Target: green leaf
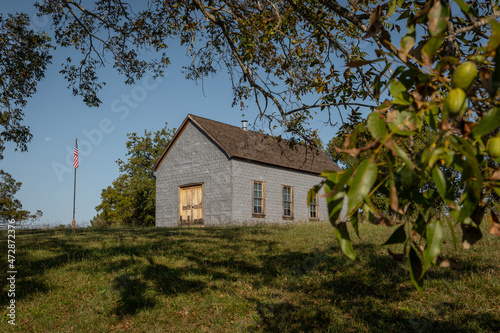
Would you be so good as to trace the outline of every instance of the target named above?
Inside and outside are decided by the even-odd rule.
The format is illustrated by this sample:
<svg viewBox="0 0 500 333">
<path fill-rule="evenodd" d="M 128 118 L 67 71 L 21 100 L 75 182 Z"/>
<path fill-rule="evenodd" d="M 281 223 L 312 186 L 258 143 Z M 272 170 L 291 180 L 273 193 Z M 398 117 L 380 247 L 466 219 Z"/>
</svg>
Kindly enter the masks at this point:
<svg viewBox="0 0 500 333">
<path fill-rule="evenodd" d="M 308 191 L 307 200 L 307 205 L 309 206 L 311 202 L 316 196 L 319 191 L 320 191 L 321 187 L 321 185 L 316 185 Z"/>
<path fill-rule="evenodd" d="M 374 224 L 378 224 L 378 221 L 380 217 L 380 214 L 375 206 L 370 202 L 367 203 L 365 202 L 362 207 L 364 214 L 365 219 L 369 222 Z"/>
<path fill-rule="evenodd" d="M 380 139 L 385 138 L 388 134 L 388 133 L 384 119 L 382 117 L 381 113 L 377 112 L 372 112 L 368 117 L 367 121 L 367 125 L 368 129 L 372 135 L 375 139 Z"/>
<path fill-rule="evenodd" d="M 391 83 L 391 85 L 390 90 L 391 94 L 394 98 L 394 102 L 397 104 L 404 105 L 409 105 L 412 103 L 413 99 L 407 92 L 407 90 L 404 84 L 397 80 L 396 80 Z"/>
<path fill-rule="evenodd" d="M 405 242 L 407 238 L 405 230 L 405 224 L 402 224 L 402 225 L 398 227 L 384 244 L 382 244 L 383 246 L 388 245 L 394 244 L 403 243 Z"/>
<path fill-rule="evenodd" d="M 349 187 L 348 196 L 348 207 L 349 213 L 353 212 L 363 201 L 368 195 L 377 178 L 377 168 L 376 164 L 372 161 L 367 159 L 362 162 L 359 166 L 354 177 L 351 182 Z"/>
<path fill-rule="evenodd" d="M 335 191 L 344 191 L 345 186 L 348 181 L 350 180 L 352 175 L 355 170 L 355 164 L 348 169 L 344 171 L 336 172 L 329 175 L 328 174 L 327 180 L 328 180 L 333 184 L 331 189 Z"/>
<path fill-rule="evenodd" d="M 430 9 L 428 13 L 428 24 L 429 32 L 432 37 L 436 37 L 442 34 L 446 27 L 448 22 L 449 14 L 449 10 L 448 6 L 443 6 L 440 0 L 434 2 L 434 5 Z"/>
<path fill-rule="evenodd" d="M 487 112 L 479 123 L 472 131 L 473 137 L 480 137 L 487 134 L 496 129 L 500 126 L 500 107 L 493 107 Z"/>
<path fill-rule="evenodd" d="M 438 192 L 447 204 L 448 204 L 452 203 L 454 198 L 451 195 L 451 189 L 450 185 L 448 181 L 444 176 L 444 175 L 437 165 L 432 169 L 432 174 L 434 182 Z"/>
<path fill-rule="evenodd" d="M 339 172 L 338 171 L 330 170 L 325 170 L 321 172 L 320 177 L 328 178 L 333 175 L 338 175 Z"/>
<path fill-rule="evenodd" d="M 438 147 L 430 152 L 429 155 L 427 162 L 427 166 L 429 169 L 433 167 L 439 159 L 443 158 L 442 157 L 446 152 L 446 148 L 441 146 Z"/>
<path fill-rule="evenodd" d="M 475 17 L 477 17 L 477 16 L 473 10 L 472 10 L 470 5 L 464 1 L 462 0 L 454 0 L 463 12 L 464 12 Z"/>
<path fill-rule="evenodd" d="M 419 213 L 416 220 L 414 224 L 413 230 L 417 232 L 418 234 L 422 236 L 424 233 L 427 223 L 424 217 L 421 213 Z"/>
<path fill-rule="evenodd" d="M 414 164 L 403 149 L 401 149 L 394 141 L 394 143 L 393 145 L 395 150 L 398 155 L 406 164 L 412 168 L 414 168 Z"/>
<path fill-rule="evenodd" d="M 489 40 L 487 44 L 487 48 L 489 52 L 497 50 L 500 46 L 500 23 L 495 21 L 496 20 L 489 20 L 490 25 L 492 30 L 492 33 Z"/>
<path fill-rule="evenodd" d="M 406 163 L 400 173 L 401 181 L 405 189 L 410 190 L 415 187 L 418 181 L 417 176 L 414 172 L 412 168 L 407 164 Z"/>
<path fill-rule="evenodd" d="M 443 39 L 439 36 L 435 37 L 431 37 L 425 44 L 422 49 L 422 57 L 425 65 L 427 66 L 431 66 L 433 62 L 433 59 L 441 45 L 442 45 Z"/>
<path fill-rule="evenodd" d="M 431 7 L 436 0 L 430 0 L 425 2 L 425 6 L 421 6 L 419 9 L 412 18 L 409 24 L 424 23 L 427 21 L 427 17 L 428 13 L 431 8 Z"/>
<path fill-rule="evenodd" d="M 406 136 L 413 135 L 417 132 L 408 129 L 409 125 L 411 127 L 417 120 L 414 112 L 400 111 L 396 110 L 391 113 L 396 115 L 388 124 L 389 129 L 396 134 L 402 136 Z"/>
<path fill-rule="evenodd" d="M 410 29 L 406 35 L 401 39 L 400 44 L 403 53 L 408 53 L 412 49 L 415 44 L 415 35 L 416 37 L 414 26 L 410 26 Z"/>
<path fill-rule="evenodd" d="M 435 260 L 441 249 L 441 245 L 444 237 L 443 228 L 441 223 L 439 220 L 435 220 L 429 224 L 426 229 L 426 245 L 423 254 L 424 264 L 422 276 L 425 272 Z"/>
<path fill-rule="evenodd" d="M 468 171 L 466 167 L 467 166 L 474 176 L 477 183 L 482 183 L 483 177 L 481 173 L 478 160 L 474 148 L 468 141 L 463 138 L 459 136 L 452 136 L 451 139 L 452 144 L 455 149 L 460 152 L 466 157 L 464 167 L 464 174 Z"/>
<path fill-rule="evenodd" d="M 458 223 L 462 223 L 466 218 L 471 216 L 474 212 L 480 200 L 482 186 L 476 182 L 467 182 L 466 187 L 462 196 L 461 201 L 461 206 L 460 213 L 456 221 Z"/>
<path fill-rule="evenodd" d="M 414 23 L 410 23 L 408 27 L 408 31 L 405 36 L 402 37 L 400 43 L 400 56 L 403 61 L 406 61 L 408 55 L 411 49 L 414 47 L 415 43 L 416 33 L 415 29 L 415 25 Z"/>
<path fill-rule="evenodd" d="M 329 219 L 331 224 L 335 227 L 336 225 L 344 204 L 343 204 L 345 197 L 345 186 L 347 181 L 351 179 L 351 176 L 355 169 L 355 166 L 351 166 L 350 168 L 344 171 L 330 174 L 324 184 L 324 186 L 329 214 Z"/>
<path fill-rule="evenodd" d="M 359 212 L 358 214 L 357 212 L 353 214 L 350 219 L 351 224 L 355 232 L 358 237 L 359 238 L 360 238 L 359 233 Z"/>
<path fill-rule="evenodd" d="M 495 66 L 494 73 L 493 73 L 491 85 L 492 85 L 493 95 L 494 96 L 498 90 L 500 86 L 500 45 L 496 50 L 495 59 L 494 57 Z"/>
<path fill-rule="evenodd" d="M 375 99 L 379 100 L 378 99 L 388 86 L 387 84 L 381 82 L 381 78 L 385 76 L 387 71 L 391 68 L 392 63 L 387 63 L 383 70 L 377 73 L 379 74 L 375 76 L 375 78 L 373 84 L 373 92 Z"/>
<path fill-rule="evenodd" d="M 394 70 L 393 70 L 392 74 L 389 80 L 387 81 L 390 82 L 392 84 L 398 77 L 401 79 L 402 79 L 406 76 L 405 75 L 404 73 L 408 71 L 406 67 L 404 66 L 399 66 Z M 405 85 L 404 91 L 408 91 L 407 90 Z M 399 82 L 403 83 L 400 81 L 399 81 Z M 404 83 L 403 84 L 404 86 Z"/>
<path fill-rule="evenodd" d="M 338 219 L 342 210 L 344 198 L 345 198 L 345 191 L 340 191 L 332 192 L 336 185 L 331 180 L 327 180 L 324 184 L 325 191 L 326 195 L 326 200 L 328 208 L 329 216 L 330 223 L 335 227 L 336 227 Z"/>
<path fill-rule="evenodd" d="M 360 59 L 356 60 L 352 60 L 346 63 L 346 66 L 350 67 L 355 68 L 361 67 L 372 63 L 383 61 L 383 59 L 367 60 L 363 59 Z"/>
<path fill-rule="evenodd" d="M 397 6 L 397 1 L 395 0 L 389 0 L 388 10 L 387 11 L 387 15 L 388 17 L 393 16 L 391 15 L 395 13 Z"/>
<path fill-rule="evenodd" d="M 439 121 L 439 109 L 436 107 L 434 107 L 430 109 L 425 111 L 424 118 L 425 120 L 433 130 L 437 130 Z"/>
<path fill-rule="evenodd" d="M 391 83 L 390 91 L 392 96 L 395 97 L 400 94 L 404 92 L 407 92 L 407 88 L 404 85 L 404 84 L 397 80 L 396 80 Z"/>
<path fill-rule="evenodd" d="M 422 295 L 423 289 L 423 279 L 421 275 L 422 275 L 422 266 L 421 261 L 413 247 L 410 247 L 409 258 L 410 277 L 417 290 L 420 295 Z"/>
<path fill-rule="evenodd" d="M 356 256 L 349 235 L 346 222 L 340 222 L 335 229 L 335 235 L 344 254 L 351 259 L 355 260 Z"/>
</svg>

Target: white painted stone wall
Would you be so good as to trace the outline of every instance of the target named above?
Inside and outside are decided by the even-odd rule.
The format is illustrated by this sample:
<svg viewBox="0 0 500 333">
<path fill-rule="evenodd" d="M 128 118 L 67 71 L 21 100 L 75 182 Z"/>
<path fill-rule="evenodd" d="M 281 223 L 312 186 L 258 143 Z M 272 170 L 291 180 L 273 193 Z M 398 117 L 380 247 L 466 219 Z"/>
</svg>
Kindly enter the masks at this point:
<svg viewBox="0 0 500 333">
<path fill-rule="evenodd" d="M 265 165 L 249 161 L 232 159 L 233 185 L 233 210 L 232 208 L 233 221 L 238 223 L 245 222 L 289 222 L 291 221 L 283 218 L 283 201 L 282 190 L 283 186 L 289 186 L 293 187 L 293 221 L 309 221 L 309 207 L 307 204 L 307 193 L 313 186 L 321 182 L 322 178 L 312 174 L 273 166 Z M 252 211 L 253 193 L 252 180 L 257 181 L 261 181 L 265 183 L 265 218 L 260 218 L 252 217 Z M 319 220 L 328 220 L 328 213 L 325 198 L 318 196 L 318 216 Z M 323 189 L 319 194 L 324 194 Z"/>
<path fill-rule="evenodd" d="M 179 186 L 192 183 L 203 183 L 204 199 L 204 214 L 206 226 L 223 222 L 227 223 L 231 221 L 231 204 L 232 200 L 230 183 L 231 183 L 230 161 L 224 152 L 209 138 L 192 123 L 188 124 L 172 147 L 156 172 L 156 226 L 162 227 L 171 226 L 178 226 L 179 206 Z"/>
</svg>

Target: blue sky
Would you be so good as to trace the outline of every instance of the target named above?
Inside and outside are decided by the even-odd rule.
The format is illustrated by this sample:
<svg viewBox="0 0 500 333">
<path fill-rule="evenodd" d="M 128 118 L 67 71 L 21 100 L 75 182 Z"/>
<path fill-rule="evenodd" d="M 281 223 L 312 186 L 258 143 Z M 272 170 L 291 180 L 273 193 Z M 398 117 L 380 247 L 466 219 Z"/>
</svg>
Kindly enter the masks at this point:
<svg viewBox="0 0 500 333">
<path fill-rule="evenodd" d="M 37 93 L 29 99 L 25 110 L 25 125 L 30 127 L 33 138 L 28 147 L 28 152 L 14 151 L 15 146 L 8 143 L 0 168 L 9 173 L 18 181 L 22 182 L 22 186 L 16 197 L 23 203 L 23 208 L 33 212 L 41 209 L 45 215 L 34 225 L 71 225 L 73 197 L 73 168 L 71 167 L 75 138 L 79 138 L 80 166 L 77 173 L 76 218 L 78 224 L 85 226 L 96 213 L 94 207 L 99 204 L 101 191 L 120 175 L 115 161 L 120 158 L 125 160 L 127 133 L 136 132 L 141 135 L 146 130 L 159 130 L 167 122 L 170 128 L 177 128 L 189 113 L 239 126 L 243 117 L 239 107 L 231 108 L 232 93 L 228 75 L 222 72 L 214 78 L 205 79 L 204 83 L 187 80 L 181 72 L 183 65 L 189 64 L 189 59 L 185 54 L 185 49 L 173 47 L 167 50 L 172 62 L 163 78 L 154 80 L 149 76 L 133 85 L 124 85 L 124 77 L 114 72 L 110 65 L 98 72 L 107 84 L 99 94 L 103 104 L 98 108 L 87 108 L 79 97 L 74 97 L 67 88 L 67 83 L 59 72 L 63 61 L 72 51 L 59 48 L 53 53 L 54 57 L 44 79 L 38 85 Z M 36 17 L 30 1 L 8 1 L 2 2 L 2 13 L 27 12 L 32 19 L 35 28 L 46 30 L 50 28 L 50 22 Z M 326 143 L 337 131 L 318 123 L 322 139 Z M 256 119 L 257 111 L 251 105 L 244 115 L 251 123 Z"/>
</svg>

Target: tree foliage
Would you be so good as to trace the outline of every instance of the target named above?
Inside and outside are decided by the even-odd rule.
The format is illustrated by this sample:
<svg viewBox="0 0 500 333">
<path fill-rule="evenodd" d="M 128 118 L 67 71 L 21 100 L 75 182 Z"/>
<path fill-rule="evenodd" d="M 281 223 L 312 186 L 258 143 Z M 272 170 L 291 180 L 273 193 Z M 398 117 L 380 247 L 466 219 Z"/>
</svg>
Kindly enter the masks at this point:
<svg viewBox="0 0 500 333">
<path fill-rule="evenodd" d="M 500 193 L 499 142 L 495 138 L 500 122 L 498 87 L 500 83 L 500 14 L 498 0 L 480 1 L 448 0 L 402 1 L 257 0 L 251 1 L 154 0 L 142 3 L 119 0 L 100 0 L 95 2 L 47 0 L 37 4 L 40 14 L 50 16 L 54 24 L 56 44 L 80 50 L 80 58 L 70 59 L 62 71 L 76 95 L 81 95 L 89 106 L 100 104 L 97 92 L 103 84 L 97 76 L 97 68 L 110 60 L 131 84 L 148 70 L 159 76 L 170 61 L 166 52 L 169 44 L 178 42 L 185 47 L 192 60 L 186 71 L 188 78 L 197 79 L 222 71 L 228 71 L 233 85 L 234 106 L 254 101 L 260 117 L 313 145 L 318 144 L 318 133 L 308 125 L 312 118 L 321 117 L 331 123 L 332 112 L 338 111 L 341 119 L 362 107 L 370 111 L 365 121 L 352 128 L 351 136 L 336 151 L 350 154 L 353 158 L 344 172 L 324 172 L 331 219 L 343 251 L 351 258 L 355 257 L 347 225 L 336 220 L 344 200 L 349 199 L 349 214 L 355 231 L 360 208 L 371 223 L 390 225 L 396 223 L 373 204 L 373 198 L 386 194 L 391 212 L 403 215 L 402 202 L 414 202 L 415 212 L 404 225 L 398 227 L 388 243 L 402 243 L 412 279 L 420 292 L 427 268 L 437 263 L 445 220 L 437 220 L 432 207 L 439 203 L 446 207 L 451 225 L 457 224 L 462 226 L 464 247 L 468 248 L 482 237 L 479 227 L 484 216 L 490 217 L 492 234 L 499 234 L 498 219 L 490 208 Z M 460 65 L 468 62 L 474 64 L 464 71 Z M 139 54 L 141 49 L 152 50 L 147 56 Z M 417 142 L 425 142 L 425 148 L 415 146 Z"/>
<path fill-rule="evenodd" d="M 367 126 L 366 121 L 359 112 L 353 111 L 346 121 L 339 129 L 336 136 L 331 139 L 326 148 L 326 151 L 330 158 L 345 169 L 347 169 L 357 164 L 361 160 L 372 158 L 372 151 L 369 149 L 375 140 Z M 433 135 L 437 133 L 429 126 L 425 123 L 420 130 L 406 137 L 400 137 L 398 141 L 399 147 L 407 154 L 413 154 L 418 155 L 423 154 L 431 143 Z M 390 193 L 387 188 L 382 187 L 381 191 L 377 191 L 372 197 L 372 202 L 377 209 L 391 215 L 394 211 L 390 209 L 391 200 Z M 386 156 L 391 153 L 390 149 L 386 147 L 382 147 L 379 154 L 377 154 L 373 157 L 381 172 L 388 173 L 387 169 Z M 450 181 L 456 194 L 463 190 L 457 181 L 461 178 L 450 169 L 442 167 L 442 170 Z M 402 206 L 405 214 L 414 212 L 416 208 L 411 201 L 401 198 L 400 206 Z M 416 187 L 428 189 L 435 189 L 432 179 L 422 177 Z M 405 183 L 404 187 L 409 190 L 415 186 Z M 442 208 L 441 202 L 436 202 L 435 209 Z M 355 146 L 351 143 L 355 141 Z"/>
<path fill-rule="evenodd" d="M 500 81 L 500 25 L 495 20 L 500 14 L 493 2 L 474 2 L 472 6 L 461 1 L 452 6 L 445 1 L 433 0 L 421 5 L 391 0 L 386 12 L 387 17 L 396 13 L 406 20 L 408 30 L 401 40 L 398 55 L 377 50 L 378 56 L 387 57 L 389 66 L 374 78 L 374 91 L 388 91 L 390 96 L 368 115 L 365 125 L 372 138 L 364 142 L 354 135 L 344 142 L 344 148 L 338 150 L 359 157 L 346 171 L 338 173 L 325 173 L 325 187 L 331 191 L 328 197 L 333 212 L 348 198 L 351 221 L 356 226 L 360 207 L 371 223 L 390 225 L 394 223 L 372 203 L 378 192 L 389 193 L 391 211 L 404 215 L 400 203 L 406 200 L 415 204 L 416 212 L 409 221 L 398 227 L 386 244 L 402 243 L 405 247 L 399 257 L 407 257 L 411 279 L 421 293 L 425 271 L 442 261 L 439 254 L 443 237 L 443 228 L 447 223 L 452 230 L 455 223 L 461 226 L 463 247 L 467 249 L 483 237 L 479 226 L 487 215 L 491 223 L 490 233 L 499 236 L 498 219 L 492 208 L 500 191 L 499 158 L 493 148 L 500 124 L 500 111 L 497 92 Z M 424 149 L 417 149 L 413 146 L 403 148 L 405 140 L 422 135 L 428 126 L 432 132 Z M 380 13 L 383 7 L 377 7 L 372 16 L 370 24 L 377 27 L 380 37 L 384 34 L 384 20 Z M 449 213 L 449 217 L 441 218 L 433 208 L 436 202 L 441 202 Z M 365 60 L 346 64 L 352 67 L 371 66 L 372 61 Z M 350 243 L 349 233 L 345 232 L 338 237 L 341 242 Z M 461 11 L 467 19 L 450 15 L 453 10 Z M 412 48 L 417 42 L 416 31 L 424 34 L 416 48 Z M 348 256 L 355 256 L 353 247 L 346 247 Z M 336 228 L 346 228 L 335 222 L 336 217 L 333 213 L 332 222 Z M 367 178 L 372 186 L 367 190 L 363 184 Z"/>
<path fill-rule="evenodd" d="M 20 190 L 22 183 L 14 180 L 11 175 L 3 170 L 0 170 L 0 226 L 4 226 L 8 224 L 11 219 L 15 220 L 17 224 L 25 224 L 28 220 L 34 221 L 38 219 L 44 214 L 39 210 L 34 214 L 33 214 L 26 210 L 23 211 L 21 201 L 15 198 L 15 194 Z"/>
<path fill-rule="evenodd" d="M 134 133 L 128 134 L 127 149 L 128 160 L 124 161 L 118 158 L 117 163 L 121 174 L 112 184 L 102 191 L 101 198 L 102 202 L 96 207 L 97 215 L 92 221 L 92 225 L 98 226 L 103 225 L 118 225 L 149 226 L 154 225 L 155 217 L 155 179 L 154 165 L 172 138 L 175 133 L 175 129 L 169 130 L 167 126 L 157 132 L 145 131 L 142 137 Z"/>
<path fill-rule="evenodd" d="M 23 151 L 27 150 L 27 144 L 32 138 L 29 128 L 22 124 L 24 116 L 22 109 L 27 104 L 27 99 L 35 93 L 37 84 L 44 76 L 46 68 L 51 59 L 49 52 L 51 48 L 48 35 L 35 32 L 29 28 L 29 17 L 25 14 L 8 15 L 5 19 L 0 14 L 0 143 L 0 158 L 2 160 L 6 142 L 13 142 Z"/>
<path fill-rule="evenodd" d="M 317 143 L 317 131 L 306 126 L 316 110 L 343 110 L 361 105 L 372 106 L 376 105 L 359 101 L 373 98 L 370 83 L 379 70 L 365 71 L 361 68 L 342 70 L 338 60 L 353 61 L 363 58 L 367 53 L 360 47 L 360 38 L 369 31 L 365 23 L 376 1 L 365 1 L 343 6 L 333 1 L 213 1 L 149 1 L 140 5 L 121 0 L 95 1 L 92 5 L 82 2 L 53 0 L 37 4 L 41 14 L 52 16 L 55 28 L 56 42 L 63 46 L 71 46 L 81 51 L 81 58 L 70 60 L 63 71 L 75 94 L 81 95 L 90 106 L 101 103 L 95 92 L 102 86 L 96 74 L 96 68 L 111 60 L 118 71 L 125 74 L 127 83 L 132 83 L 147 70 L 159 75 L 170 62 L 166 50 L 169 44 L 180 42 L 193 60 L 186 68 L 186 77 L 193 79 L 199 79 L 220 71 L 228 71 L 233 85 L 234 105 L 240 105 L 247 100 L 255 100 L 261 117 L 275 121 L 284 128 L 313 144 Z M 375 35 L 370 43 L 386 48 Z M 151 50 L 146 59 L 139 52 L 143 47 Z"/>
</svg>

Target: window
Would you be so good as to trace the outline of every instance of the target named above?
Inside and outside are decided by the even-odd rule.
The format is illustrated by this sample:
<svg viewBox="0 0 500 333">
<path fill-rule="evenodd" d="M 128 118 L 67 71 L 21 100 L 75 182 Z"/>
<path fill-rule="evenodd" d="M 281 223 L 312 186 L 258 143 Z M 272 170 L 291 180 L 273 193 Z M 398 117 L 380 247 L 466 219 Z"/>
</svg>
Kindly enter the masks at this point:
<svg viewBox="0 0 500 333">
<path fill-rule="evenodd" d="M 312 219 L 318 219 L 318 208 L 317 199 L 317 195 L 312 198 L 312 199 L 309 206 L 309 218 Z"/>
<path fill-rule="evenodd" d="M 263 182 L 253 181 L 253 208 L 252 213 L 254 217 L 263 217 L 265 213 L 264 210 L 264 184 Z"/>
<path fill-rule="evenodd" d="M 283 186 L 283 216 L 286 217 L 292 217 L 293 211 L 293 194 L 292 187 L 288 186 Z"/>
</svg>

